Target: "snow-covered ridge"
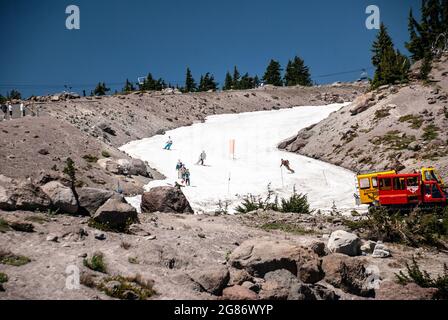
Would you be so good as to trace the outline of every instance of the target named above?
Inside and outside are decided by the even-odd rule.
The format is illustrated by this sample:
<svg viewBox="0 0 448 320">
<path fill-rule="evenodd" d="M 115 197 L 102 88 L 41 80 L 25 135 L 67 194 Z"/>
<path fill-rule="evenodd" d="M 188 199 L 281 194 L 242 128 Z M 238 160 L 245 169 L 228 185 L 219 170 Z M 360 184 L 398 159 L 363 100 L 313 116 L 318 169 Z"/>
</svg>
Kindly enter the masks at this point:
<svg viewBox="0 0 448 320">
<path fill-rule="evenodd" d="M 324 210 L 328 210 L 335 204 L 338 209 L 346 209 L 355 207 L 353 195 L 355 188 L 354 172 L 327 163 L 276 149 L 279 142 L 294 135 L 301 129 L 321 121 L 333 112 L 348 104 L 334 104 L 324 106 L 309 106 L 278 110 L 209 116 L 205 122 L 168 131 L 164 136 L 160 135 L 128 143 L 120 148 L 131 156 L 147 161 L 151 167 L 155 168 L 168 178 L 164 180 L 153 181 L 146 186 L 148 190 L 153 187 L 169 185 L 173 186 L 178 177 L 176 164 L 180 159 L 191 172 L 191 186 L 182 189 L 196 212 L 208 212 L 216 210 L 218 201 L 230 201 L 229 212 L 241 201 L 241 197 L 247 194 L 262 195 L 267 193 L 267 184 L 281 197 L 291 195 L 294 185 L 298 193 L 307 193 L 312 208 Z M 291 174 L 280 168 L 280 158 L 288 159 L 296 174 Z M 203 150 L 207 153 L 206 166 L 196 165 L 199 155 Z M 162 149 L 170 136 L 174 143 L 170 151 Z M 230 140 L 235 140 L 235 155 L 230 154 Z M 135 206 L 139 207 L 139 197 L 128 200 Z"/>
</svg>

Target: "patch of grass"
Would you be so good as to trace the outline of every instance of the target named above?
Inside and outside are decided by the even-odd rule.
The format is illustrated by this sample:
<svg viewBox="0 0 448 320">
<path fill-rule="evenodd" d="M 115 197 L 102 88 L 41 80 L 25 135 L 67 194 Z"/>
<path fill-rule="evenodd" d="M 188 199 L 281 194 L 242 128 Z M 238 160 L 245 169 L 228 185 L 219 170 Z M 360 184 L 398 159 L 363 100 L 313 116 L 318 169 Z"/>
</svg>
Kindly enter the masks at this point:
<svg viewBox="0 0 448 320">
<path fill-rule="evenodd" d="M 266 231 L 277 230 L 298 235 L 303 235 L 315 233 L 313 231 L 307 230 L 299 226 L 296 226 L 289 223 L 277 222 L 273 223 L 266 223 L 260 226 L 261 229 Z"/>
<path fill-rule="evenodd" d="M 128 221 L 125 225 L 118 227 L 109 225 L 109 224 L 96 221 L 94 218 L 91 218 L 88 223 L 88 227 L 89 226 L 96 229 L 107 232 L 124 233 L 129 233 L 129 227 L 135 222 L 130 219 Z"/>
<path fill-rule="evenodd" d="M 413 135 L 406 135 L 406 133 L 401 134 L 399 130 L 388 131 L 383 137 L 377 136 L 370 140 L 371 143 L 377 146 L 383 144 L 389 147 L 389 149 L 398 150 L 403 150 L 407 148 L 410 143 L 416 141 L 416 137 Z"/>
<path fill-rule="evenodd" d="M 8 282 L 8 278 L 7 274 L 6 274 L 2 272 L 0 272 L 0 284 Z"/>
<path fill-rule="evenodd" d="M 14 266 L 21 266 L 27 264 L 32 260 L 27 257 L 13 254 L 12 252 L 6 251 L 0 249 L 0 264 L 2 264 Z"/>
<path fill-rule="evenodd" d="M 24 219 L 24 220 L 41 224 L 43 224 L 50 221 L 48 218 L 40 216 L 29 216 Z"/>
<path fill-rule="evenodd" d="M 423 288 L 435 288 L 438 290 L 434 295 L 433 299 L 441 299 L 445 300 L 448 299 L 448 268 L 446 264 L 444 264 L 444 270 L 443 275 L 438 275 L 437 278 L 432 278 L 427 271 L 421 270 L 414 257 L 410 266 L 407 262 L 406 265 L 406 269 L 407 275 L 402 271 L 395 275 L 399 284 L 405 285 L 412 282 Z"/>
<path fill-rule="evenodd" d="M 415 129 L 420 129 L 424 121 L 422 116 L 420 115 L 416 115 L 410 114 L 400 117 L 399 120 L 401 122 L 406 122 L 410 124 L 410 128 Z"/>
<path fill-rule="evenodd" d="M 90 154 L 86 154 L 88 155 L 84 155 L 83 158 L 85 160 L 90 163 L 94 163 L 98 161 L 98 157 Z"/>
<path fill-rule="evenodd" d="M 390 115 L 390 113 L 388 109 L 384 108 L 382 109 L 376 110 L 375 113 L 375 120 L 378 120 L 386 117 Z"/>
<path fill-rule="evenodd" d="M 0 218 L 0 233 L 3 233 L 11 230 L 11 229 L 8 222 L 2 218 Z"/>
<path fill-rule="evenodd" d="M 94 271 L 100 272 L 103 273 L 107 273 L 107 270 L 106 265 L 104 261 L 104 256 L 102 252 L 95 252 L 90 259 L 84 259 L 83 264 L 88 268 Z"/>
<path fill-rule="evenodd" d="M 101 152 L 102 157 L 107 158 L 111 157 L 110 153 L 108 151 L 104 150 Z"/>
<path fill-rule="evenodd" d="M 102 291 L 109 296 L 115 298 L 123 300 L 145 300 L 152 296 L 156 294 L 155 290 L 153 288 L 153 281 L 144 280 L 139 274 L 133 277 L 124 277 L 119 275 L 117 276 L 104 278 L 102 282 L 97 288 Z M 108 287 L 106 284 L 113 281 L 120 284 L 112 288 Z"/>
<path fill-rule="evenodd" d="M 434 124 L 430 124 L 424 128 L 423 139 L 426 141 L 431 141 L 437 138 L 438 136 L 438 131 L 440 131 L 440 129 L 436 126 Z"/>
</svg>

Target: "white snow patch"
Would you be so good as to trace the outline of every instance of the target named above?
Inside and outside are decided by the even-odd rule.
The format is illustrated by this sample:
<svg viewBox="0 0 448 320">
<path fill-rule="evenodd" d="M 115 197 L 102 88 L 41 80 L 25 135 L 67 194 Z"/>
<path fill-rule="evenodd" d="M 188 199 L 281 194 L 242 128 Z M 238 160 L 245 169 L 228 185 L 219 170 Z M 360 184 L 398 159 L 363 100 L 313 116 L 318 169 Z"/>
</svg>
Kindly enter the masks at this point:
<svg viewBox="0 0 448 320">
<path fill-rule="evenodd" d="M 298 193 L 306 193 L 313 209 L 330 210 L 334 205 L 340 210 L 348 210 L 354 208 L 355 176 L 353 172 L 327 163 L 277 149 L 278 143 L 296 134 L 301 129 L 319 122 L 335 111 L 348 104 L 333 104 L 325 106 L 309 106 L 278 110 L 211 116 L 207 117 L 206 121 L 166 132 L 166 134 L 131 142 L 119 148 L 131 156 L 143 160 L 167 177 L 165 180 L 152 181 L 146 186 L 146 190 L 156 186 L 173 186 L 177 178 L 176 163 L 180 159 L 191 171 L 191 186 L 182 189 L 196 213 L 211 212 L 217 209 L 218 201 L 230 201 L 229 212 L 233 211 L 245 194 L 262 195 L 267 194 L 267 185 L 271 182 L 271 188 L 282 197 L 288 197 L 295 186 Z M 286 169 L 280 170 L 280 158 L 289 160 L 295 174 L 288 173 Z M 206 166 L 195 165 L 202 150 L 207 153 Z M 163 149 L 169 135 L 174 142 L 171 152 Z M 230 139 L 235 139 L 235 159 L 229 154 Z M 141 196 L 128 199 L 138 210 Z"/>
</svg>

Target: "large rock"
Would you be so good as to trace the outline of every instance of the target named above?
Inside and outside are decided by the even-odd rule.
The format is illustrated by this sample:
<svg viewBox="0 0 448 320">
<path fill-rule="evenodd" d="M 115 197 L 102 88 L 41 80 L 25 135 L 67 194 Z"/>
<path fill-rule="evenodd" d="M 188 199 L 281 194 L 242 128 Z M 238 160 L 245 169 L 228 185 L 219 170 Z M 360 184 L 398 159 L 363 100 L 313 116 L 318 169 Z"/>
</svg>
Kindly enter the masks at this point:
<svg viewBox="0 0 448 320">
<path fill-rule="evenodd" d="M 119 159 L 115 160 L 107 158 L 97 160 L 98 165 L 105 170 L 111 173 L 119 175 L 133 175 L 138 176 L 151 177 L 148 171 L 146 164 L 142 160 L 138 159 L 134 159 L 130 160 L 126 159 Z"/>
<path fill-rule="evenodd" d="M 342 230 L 338 230 L 333 232 L 332 233 L 328 241 L 327 246 L 330 252 L 335 253 L 342 253 L 351 256 L 355 256 L 360 254 L 360 250 L 361 242 L 360 238 L 356 235 Z"/>
<path fill-rule="evenodd" d="M 104 132 L 113 136 L 116 136 L 116 131 L 112 128 L 110 124 L 105 122 L 100 122 L 97 127 Z"/>
<path fill-rule="evenodd" d="M 142 197 L 141 206 L 142 212 L 150 212 L 183 213 L 188 213 L 192 214 L 193 211 L 188 201 L 183 193 L 179 188 L 169 187 L 155 187 L 157 188 L 152 188 L 149 192 L 145 192 Z"/>
<path fill-rule="evenodd" d="M 225 300 L 257 300 L 258 297 L 256 293 L 242 286 L 236 285 L 235 286 L 229 287 L 224 289 L 223 292 L 222 299 Z"/>
<path fill-rule="evenodd" d="M 265 275 L 265 281 L 262 285 L 261 291 L 259 293 L 260 299 L 271 300 L 337 300 L 339 297 L 331 290 L 319 285 L 305 284 L 297 279 L 293 274 L 286 270 L 283 269 L 270 272 Z"/>
<path fill-rule="evenodd" d="M 90 215 L 94 215 L 98 208 L 102 206 L 108 199 L 115 195 L 115 192 L 107 190 L 87 187 L 77 189 L 79 204 L 81 211 Z"/>
<path fill-rule="evenodd" d="M 375 247 L 372 254 L 372 257 L 377 258 L 386 258 L 391 256 L 390 250 L 384 244 L 380 242 L 378 242 Z"/>
<path fill-rule="evenodd" d="M 113 231 L 125 231 L 133 223 L 138 222 L 138 217 L 137 212 L 134 207 L 125 202 L 124 200 L 117 197 L 113 197 L 105 202 L 96 212 L 93 218 L 94 221 Z"/>
<path fill-rule="evenodd" d="M 367 267 L 367 263 L 365 259 L 360 257 L 349 257 L 343 254 L 332 254 L 323 258 L 322 268 L 325 273 L 325 281 L 337 288 L 339 288 L 344 291 L 355 295 L 367 297 L 374 297 L 375 293 L 374 288 L 377 283 L 375 275 L 371 273 Z"/>
<path fill-rule="evenodd" d="M 227 284 L 229 282 L 230 276 L 228 269 L 224 266 L 217 266 L 215 267 L 207 268 L 204 270 L 195 273 L 191 276 L 194 281 L 200 285 L 203 290 L 210 293 L 214 295 L 220 295 Z"/>
<path fill-rule="evenodd" d="M 78 212 L 78 204 L 74 194 L 72 190 L 61 183 L 57 181 L 52 181 L 40 187 L 42 190 L 50 199 L 53 207 L 60 209 L 61 213 L 65 213 L 74 214 Z"/>
<path fill-rule="evenodd" d="M 232 253 L 229 258 L 229 264 L 238 269 L 244 269 L 250 274 L 255 277 L 262 277 L 269 272 L 281 269 L 286 269 L 294 275 L 303 275 L 304 278 L 316 282 L 322 279 L 324 275 L 321 268 L 321 261 L 316 254 L 307 248 L 299 246 L 287 240 L 280 240 L 276 241 L 267 239 L 252 239 L 244 242 L 237 248 Z"/>
<path fill-rule="evenodd" d="M 0 209 L 8 211 L 19 210 L 26 210 L 30 211 L 39 210 L 47 210 L 51 205 L 51 200 L 43 191 L 30 180 L 20 180 L 12 179 L 3 175 L 0 175 Z"/>
</svg>

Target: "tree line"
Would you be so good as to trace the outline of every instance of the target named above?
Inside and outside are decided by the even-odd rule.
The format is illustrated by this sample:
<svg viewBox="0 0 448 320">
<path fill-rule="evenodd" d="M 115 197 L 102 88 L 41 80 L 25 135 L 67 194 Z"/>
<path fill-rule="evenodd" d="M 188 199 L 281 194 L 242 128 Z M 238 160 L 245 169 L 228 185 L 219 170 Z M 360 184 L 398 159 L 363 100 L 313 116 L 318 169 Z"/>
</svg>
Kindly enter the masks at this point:
<svg viewBox="0 0 448 320">
<path fill-rule="evenodd" d="M 410 54 L 410 59 L 398 51 L 400 50 L 395 50 L 393 42 L 388 33 L 386 26 L 382 23 L 372 48 L 372 63 L 375 68 L 375 73 L 371 83 L 373 89 L 385 84 L 404 83 L 408 81 L 410 65 L 418 61 L 422 61 L 419 74 L 420 80 L 427 80 L 432 67 L 431 65 L 435 54 L 435 50 L 444 49 L 448 34 L 444 34 L 448 31 L 448 0 L 422 0 L 421 11 L 421 18 L 418 22 L 414 17 L 412 9 L 410 9 L 408 21 L 409 41 L 404 44 Z"/>
</svg>

